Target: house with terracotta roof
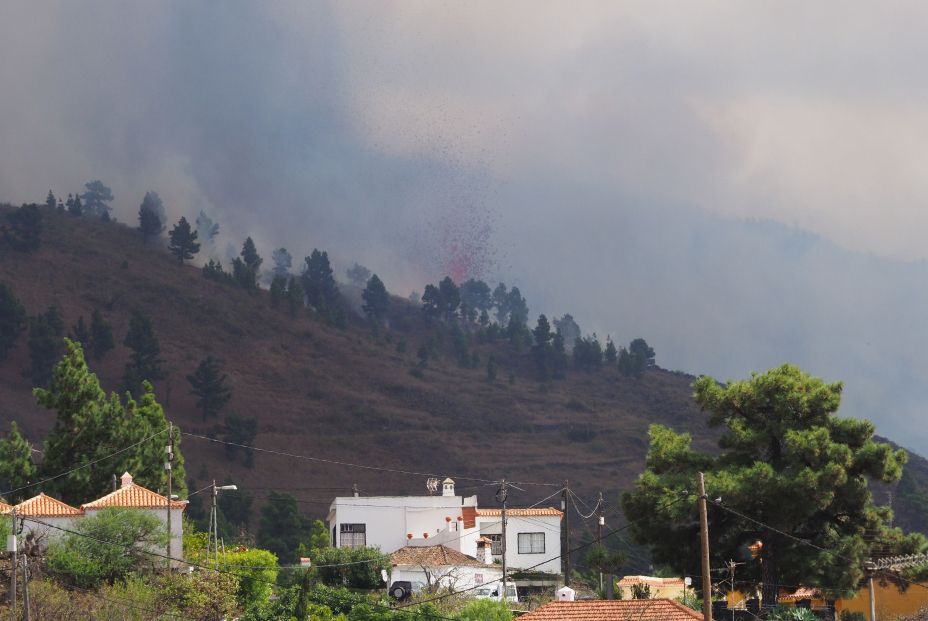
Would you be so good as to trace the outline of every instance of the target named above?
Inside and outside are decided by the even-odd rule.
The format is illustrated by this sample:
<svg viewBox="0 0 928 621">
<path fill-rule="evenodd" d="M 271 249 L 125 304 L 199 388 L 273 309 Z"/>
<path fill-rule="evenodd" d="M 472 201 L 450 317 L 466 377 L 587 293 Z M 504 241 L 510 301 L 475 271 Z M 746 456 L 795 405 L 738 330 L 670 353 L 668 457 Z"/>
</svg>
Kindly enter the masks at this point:
<svg viewBox="0 0 928 621">
<path fill-rule="evenodd" d="M 443 481 L 441 495 L 405 496 L 364 496 L 336 497 L 331 504 L 327 521 L 333 547 L 376 546 L 388 554 L 406 547 L 442 546 L 489 564 L 502 563 L 502 521 L 500 508 L 479 508 L 476 496 L 463 497 L 455 493 L 454 481 L 449 478 Z M 506 547 L 507 570 L 513 573 L 532 572 L 533 586 L 554 586 L 561 568 L 561 530 L 562 512 L 554 507 L 507 508 Z"/>
<path fill-rule="evenodd" d="M 430 546 L 405 546 L 391 554 L 391 567 L 390 582 L 405 581 L 412 583 L 414 590 L 435 590 L 442 588 L 454 591 L 470 590 L 485 584 L 494 584 L 502 578 L 501 565 L 493 563 L 489 555 L 483 560 L 466 555 L 461 552 L 443 545 Z"/>
<path fill-rule="evenodd" d="M 648 590 L 651 598 L 660 598 L 675 599 L 683 596 L 685 589 L 684 578 L 670 577 L 666 578 L 640 575 L 625 576 L 618 581 L 617 585 L 622 598 L 633 599 L 635 587 Z"/>
<path fill-rule="evenodd" d="M 644 599 L 640 600 L 603 600 L 559 601 L 551 602 L 519 617 L 520 621 L 690 621 L 703 620 L 702 614 L 670 599 Z"/>
<path fill-rule="evenodd" d="M 48 542 L 64 535 L 67 530 L 72 530 L 77 522 L 83 515 L 82 511 L 48 495 L 41 493 L 4 511 L 7 515 L 11 511 L 15 511 L 15 516 L 24 518 L 23 523 L 23 535 L 32 534 L 39 546 L 47 546 Z"/>
<path fill-rule="evenodd" d="M 111 507 L 130 508 L 148 512 L 166 524 L 168 519 L 168 506 L 166 497 L 135 483 L 131 475 L 127 472 L 122 475 L 120 487 L 112 492 L 98 499 L 81 505 L 81 511 L 88 516 L 93 515 L 103 509 Z M 170 506 L 171 535 L 170 548 L 170 556 L 175 559 L 183 559 L 182 518 L 183 512 L 186 508 L 188 501 L 172 500 Z M 175 560 L 173 564 L 179 564 Z"/>
</svg>

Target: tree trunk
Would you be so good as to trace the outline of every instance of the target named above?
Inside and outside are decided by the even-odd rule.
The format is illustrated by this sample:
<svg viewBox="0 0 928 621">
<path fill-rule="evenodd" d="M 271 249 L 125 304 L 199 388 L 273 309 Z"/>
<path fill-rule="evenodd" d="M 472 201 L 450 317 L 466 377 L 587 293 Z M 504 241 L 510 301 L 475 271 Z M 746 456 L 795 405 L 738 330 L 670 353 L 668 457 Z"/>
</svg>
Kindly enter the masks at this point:
<svg viewBox="0 0 928 621">
<path fill-rule="evenodd" d="M 769 532 L 763 533 L 761 558 L 762 560 L 762 591 L 761 595 L 763 608 L 771 608 L 777 604 L 778 590 L 778 568 L 777 547 L 776 534 Z"/>
</svg>

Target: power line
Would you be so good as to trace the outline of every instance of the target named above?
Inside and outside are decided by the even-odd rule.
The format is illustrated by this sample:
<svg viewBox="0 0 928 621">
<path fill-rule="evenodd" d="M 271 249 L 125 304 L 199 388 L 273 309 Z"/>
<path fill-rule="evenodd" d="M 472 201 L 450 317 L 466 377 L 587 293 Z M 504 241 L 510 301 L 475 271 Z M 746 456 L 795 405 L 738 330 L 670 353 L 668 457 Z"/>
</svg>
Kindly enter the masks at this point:
<svg viewBox="0 0 928 621">
<path fill-rule="evenodd" d="M 450 476 L 457 480 L 466 480 L 495 485 L 498 481 L 480 478 L 423 472 L 411 471 L 399 469 L 368 465 L 296 454 L 287 452 L 261 448 L 217 439 L 184 431 L 180 434 L 193 438 L 249 450 L 286 457 L 361 469 L 416 476 L 433 477 Z M 510 482 L 515 485 L 524 485 L 554 487 L 561 487 L 561 483 L 525 482 Z"/>
<path fill-rule="evenodd" d="M 69 470 L 41 480 L 34 483 L 31 483 L 0 493 L 0 496 L 6 497 L 10 494 L 26 489 L 38 486 L 68 475 L 72 473 L 91 466 L 116 456 L 149 441 L 168 430 L 165 428 L 131 445 L 87 463 L 73 468 Z"/>
</svg>

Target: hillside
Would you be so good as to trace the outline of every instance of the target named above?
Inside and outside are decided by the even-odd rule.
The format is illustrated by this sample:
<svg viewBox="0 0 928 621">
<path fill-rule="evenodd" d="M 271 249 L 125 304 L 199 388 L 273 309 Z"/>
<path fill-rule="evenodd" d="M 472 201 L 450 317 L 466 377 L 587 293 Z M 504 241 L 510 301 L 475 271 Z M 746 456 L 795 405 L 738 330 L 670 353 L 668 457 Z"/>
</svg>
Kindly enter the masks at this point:
<svg viewBox="0 0 928 621">
<path fill-rule="evenodd" d="M 545 391 L 531 378 L 527 353 L 512 353 L 505 344 L 476 344 L 481 363 L 477 369 L 461 369 L 450 354 L 429 362 L 420 379 L 409 373 L 417 364 L 416 349 L 433 335 L 412 305 L 395 299 L 389 329 L 375 336 L 360 320 L 352 319 L 344 330 L 331 327 L 305 313 L 296 318 L 270 308 L 267 291 L 254 294 L 203 278 L 199 267 L 179 265 L 161 246 L 145 244 L 126 226 L 45 212 L 43 246 L 34 255 L 0 249 L 0 282 L 7 282 L 31 314 L 58 304 L 68 326 L 98 307 L 113 325 L 117 343 L 125 336 L 130 312 L 139 308 L 152 317 L 170 377 L 155 386 L 169 418 L 186 432 L 208 435 L 220 421 L 201 421 L 185 378 L 207 354 L 220 359 L 235 391 L 227 411 L 259 419 L 256 447 L 371 467 L 457 476 L 459 490 L 480 495 L 483 502 L 490 502 L 495 488 L 465 477 L 559 484 L 566 479 L 583 499 L 605 492 L 608 524 L 621 522 L 617 498 L 643 467 L 648 425 L 655 421 L 695 434 L 696 444 L 708 449 L 712 441 L 690 396 L 692 376 L 656 369 L 634 379 L 621 376 L 614 368 L 595 373 L 574 372 Z M 185 436 L 182 447 L 189 477 L 201 485 L 210 479 L 233 480 L 259 502 L 272 489 L 288 491 L 298 498 L 309 515 L 323 517 L 333 494 L 348 492 L 355 482 L 365 494 L 425 493 L 425 475 L 414 475 L 257 453 L 253 469 L 227 458 L 221 445 Z M 0 415 L 3 429 L 14 418 L 36 446 L 50 427 L 54 414 L 37 406 L 21 370 L 28 365 L 24 338 L 8 360 L 0 364 Z M 928 531 L 921 509 L 928 483 L 928 462 L 917 457 L 910 468 L 909 481 L 915 492 L 894 496 L 900 524 Z M 118 386 L 128 351 L 120 345 L 94 367 L 108 390 Z M 525 485 L 511 497 L 514 504 L 534 504 L 557 488 Z M 500 359 L 499 380 L 488 383 L 484 364 L 491 352 Z M 398 353 L 398 342 L 405 342 L 405 353 Z"/>
</svg>

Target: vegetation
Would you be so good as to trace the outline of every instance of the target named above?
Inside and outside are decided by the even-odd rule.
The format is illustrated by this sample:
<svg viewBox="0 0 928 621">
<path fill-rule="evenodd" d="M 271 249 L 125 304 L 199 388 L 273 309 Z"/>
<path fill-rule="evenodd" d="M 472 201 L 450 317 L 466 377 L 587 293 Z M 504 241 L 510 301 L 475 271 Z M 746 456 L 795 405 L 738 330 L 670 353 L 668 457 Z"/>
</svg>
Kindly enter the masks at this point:
<svg viewBox="0 0 928 621">
<path fill-rule="evenodd" d="M 363 311 L 371 322 L 379 323 L 386 317 L 389 306 L 389 296 L 383 283 L 378 276 L 375 274 L 370 277 L 362 294 L 363 302 Z"/>
<path fill-rule="evenodd" d="M 137 397 L 144 382 L 151 382 L 165 378 L 165 374 L 162 368 L 163 362 L 160 357 L 160 344 L 154 332 L 151 320 L 148 316 L 139 311 L 134 311 L 131 316 L 128 331 L 124 340 L 123 344 L 131 350 L 130 359 L 126 365 L 123 377 L 123 389 Z"/>
<path fill-rule="evenodd" d="M 212 356 L 207 356 L 198 366 L 193 374 L 186 377 L 191 386 L 190 394 L 197 397 L 196 406 L 200 411 L 204 421 L 212 417 L 217 417 L 231 398 L 231 390 L 227 384 L 227 375 L 222 372 L 218 361 Z"/>
<path fill-rule="evenodd" d="M 159 237 L 165 229 L 166 219 L 165 211 L 161 200 L 157 193 L 150 191 L 145 194 L 139 209 L 139 225 L 138 229 L 142 236 L 147 241 L 151 241 Z"/>
<path fill-rule="evenodd" d="M 36 481 L 37 469 L 33 459 L 32 447 L 29 443 L 20 433 L 15 421 L 10 424 L 10 432 L 4 437 L 0 439 L 0 489 L 3 493 L 3 497 L 15 504 L 33 495 L 33 490 L 27 486 Z"/>
<path fill-rule="evenodd" d="M 26 319 L 26 311 L 11 289 L 7 284 L 0 282 L 0 361 L 4 361 L 24 330 Z"/>
<path fill-rule="evenodd" d="M 80 197 L 83 201 L 84 208 L 89 214 L 100 218 L 104 220 L 109 220 L 111 208 L 109 204 L 115 199 L 111 189 L 98 180 L 85 182 L 85 191 Z M 54 200 L 54 198 L 49 191 L 49 199 Z"/>
<path fill-rule="evenodd" d="M 899 479 L 907 454 L 873 440 L 872 422 L 837 417 L 842 384 L 827 384 L 789 364 L 724 386 L 705 376 L 695 382 L 695 402 L 708 414 L 708 426 L 721 429 L 718 456 L 691 450 L 691 435 L 676 433 L 660 424 L 651 426 L 647 468 L 623 499 L 625 515 L 650 515 L 650 520 L 631 523 L 635 538 L 650 547 L 654 560 L 682 573 L 698 573 L 698 539 L 694 524 L 695 498 L 681 495 L 692 487 L 697 471 L 705 471 L 708 497 L 723 499 L 710 513 L 713 562 L 731 558 L 746 559 L 739 576 L 763 584 L 764 601 L 775 601 L 777 584 L 813 584 L 832 594 L 852 593 L 863 576 L 863 566 L 872 549 L 902 553 L 922 552 L 928 546 L 921 535 L 906 536 L 890 527 L 891 509 L 874 505 L 867 480 L 890 482 Z M 763 544 L 757 561 L 744 554 L 745 546 L 759 540 Z"/>
<path fill-rule="evenodd" d="M 381 577 L 381 570 L 390 570 L 390 556 L 382 552 L 377 548 L 368 547 L 348 548 L 325 547 L 314 550 L 313 563 L 319 580 L 324 584 L 330 586 L 341 586 L 359 589 L 377 589 L 385 586 Z"/>
<path fill-rule="evenodd" d="M 51 306 L 45 312 L 29 318 L 28 344 L 30 357 L 30 366 L 23 371 L 23 375 L 30 378 L 35 386 L 45 386 L 51 378 L 52 369 L 62 350 L 62 338 L 64 331 L 64 324 L 57 306 Z"/>
<path fill-rule="evenodd" d="M 39 249 L 41 242 L 43 216 L 36 204 L 24 204 L 19 208 L 8 213 L 6 217 L 7 221 L 7 226 L 0 226 L 0 238 L 15 250 L 25 252 L 33 252 Z"/>
<path fill-rule="evenodd" d="M 295 499 L 289 494 L 275 491 L 270 493 L 266 503 L 261 512 L 257 542 L 259 546 L 272 552 L 284 563 L 290 564 L 298 561 L 297 552 L 299 545 L 309 537 L 313 523 L 300 512 Z"/>
<path fill-rule="evenodd" d="M 189 223 L 185 217 L 181 217 L 169 233 L 170 242 L 168 247 L 171 253 L 182 263 L 193 258 L 200 251 L 200 245 L 197 241 L 198 233 L 192 229 Z"/>
</svg>

